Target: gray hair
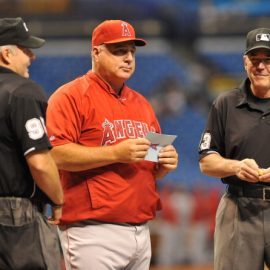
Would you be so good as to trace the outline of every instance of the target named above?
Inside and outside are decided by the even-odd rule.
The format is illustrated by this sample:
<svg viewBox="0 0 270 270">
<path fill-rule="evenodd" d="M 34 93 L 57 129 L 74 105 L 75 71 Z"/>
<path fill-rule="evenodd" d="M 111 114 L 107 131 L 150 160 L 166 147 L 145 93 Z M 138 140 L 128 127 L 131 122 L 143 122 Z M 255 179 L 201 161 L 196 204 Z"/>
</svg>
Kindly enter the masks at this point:
<svg viewBox="0 0 270 270">
<path fill-rule="evenodd" d="M 7 49 L 12 50 L 10 51 L 14 52 L 14 49 L 18 46 L 14 45 L 4 45 L 0 46 L 0 52 L 2 52 L 2 50 Z"/>
</svg>

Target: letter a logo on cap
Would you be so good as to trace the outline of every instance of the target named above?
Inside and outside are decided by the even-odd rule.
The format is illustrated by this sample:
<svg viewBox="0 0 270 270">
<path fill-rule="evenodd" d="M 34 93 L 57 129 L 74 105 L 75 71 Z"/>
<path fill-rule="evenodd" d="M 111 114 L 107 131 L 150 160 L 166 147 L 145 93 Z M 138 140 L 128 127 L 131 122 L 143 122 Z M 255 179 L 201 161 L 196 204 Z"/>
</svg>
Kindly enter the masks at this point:
<svg viewBox="0 0 270 270">
<path fill-rule="evenodd" d="M 131 36 L 131 34 L 128 28 L 128 27 L 127 23 L 123 23 L 121 24 L 122 28 L 122 36 L 123 36 L 127 37 L 125 36 Z"/>
</svg>

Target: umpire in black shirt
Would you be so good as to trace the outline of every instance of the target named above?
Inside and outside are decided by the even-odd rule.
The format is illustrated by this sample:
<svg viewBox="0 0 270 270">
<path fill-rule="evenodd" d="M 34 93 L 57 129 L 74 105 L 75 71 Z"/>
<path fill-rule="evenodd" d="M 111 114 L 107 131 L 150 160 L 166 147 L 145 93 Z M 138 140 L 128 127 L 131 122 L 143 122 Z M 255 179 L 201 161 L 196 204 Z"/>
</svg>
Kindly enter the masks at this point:
<svg viewBox="0 0 270 270">
<path fill-rule="evenodd" d="M 55 224 L 59 222 L 62 213 L 63 195 L 58 173 L 56 166 L 49 152 L 51 146 L 47 137 L 45 125 L 45 114 L 47 102 L 42 88 L 29 79 L 28 68 L 35 57 L 30 48 L 39 48 L 44 44 L 44 40 L 30 35 L 29 31 L 24 21 L 20 18 L 5 18 L 0 20 L 0 269 L 10 269 L 14 270 L 23 269 L 45 269 L 56 270 L 60 269 L 60 254 L 58 238 Z M 43 206 L 48 203 L 52 204 L 52 218 L 48 221 L 43 214 Z"/>
<path fill-rule="evenodd" d="M 260 28 L 251 31 L 247 34 L 246 47 L 243 59 L 247 77 L 240 86 L 219 96 L 214 102 L 211 108 L 207 124 L 199 146 L 200 160 L 200 168 L 203 173 L 210 176 L 221 178 L 224 184 L 227 184 L 227 191 L 221 199 L 216 216 L 214 259 L 214 270 L 264 270 L 264 263 L 270 268 L 270 29 Z"/>
</svg>

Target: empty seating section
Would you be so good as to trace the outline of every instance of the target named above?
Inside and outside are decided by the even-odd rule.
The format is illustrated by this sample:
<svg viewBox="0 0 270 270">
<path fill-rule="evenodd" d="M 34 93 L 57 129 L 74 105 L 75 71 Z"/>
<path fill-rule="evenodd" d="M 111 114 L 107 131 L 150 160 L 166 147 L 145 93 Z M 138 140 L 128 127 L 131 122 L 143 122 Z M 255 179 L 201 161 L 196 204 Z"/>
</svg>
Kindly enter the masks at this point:
<svg viewBox="0 0 270 270">
<path fill-rule="evenodd" d="M 237 75 L 244 73 L 243 63 L 242 52 L 237 52 L 227 53 L 229 52 L 224 53 L 218 52 L 219 53 L 208 52 L 201 55 L 217 67 L 217 71 L 224 73 L 234 76 Z"/>
</svg>

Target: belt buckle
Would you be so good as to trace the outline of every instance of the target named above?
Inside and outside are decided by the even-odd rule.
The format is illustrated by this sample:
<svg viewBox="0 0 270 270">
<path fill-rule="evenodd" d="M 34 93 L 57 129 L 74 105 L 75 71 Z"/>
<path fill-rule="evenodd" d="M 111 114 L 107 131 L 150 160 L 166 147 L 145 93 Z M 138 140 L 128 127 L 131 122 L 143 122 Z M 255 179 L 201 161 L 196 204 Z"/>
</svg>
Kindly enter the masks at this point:
<svg viewBox="0 0 270 270">
<path fill-rule="evenodd" d="M 263 187 L 263 200 L 266 201 L 270 201 L 270 187 Z M 269 191 L 269 195 L 267 197 L 267 191 Z"/>
</svg>

